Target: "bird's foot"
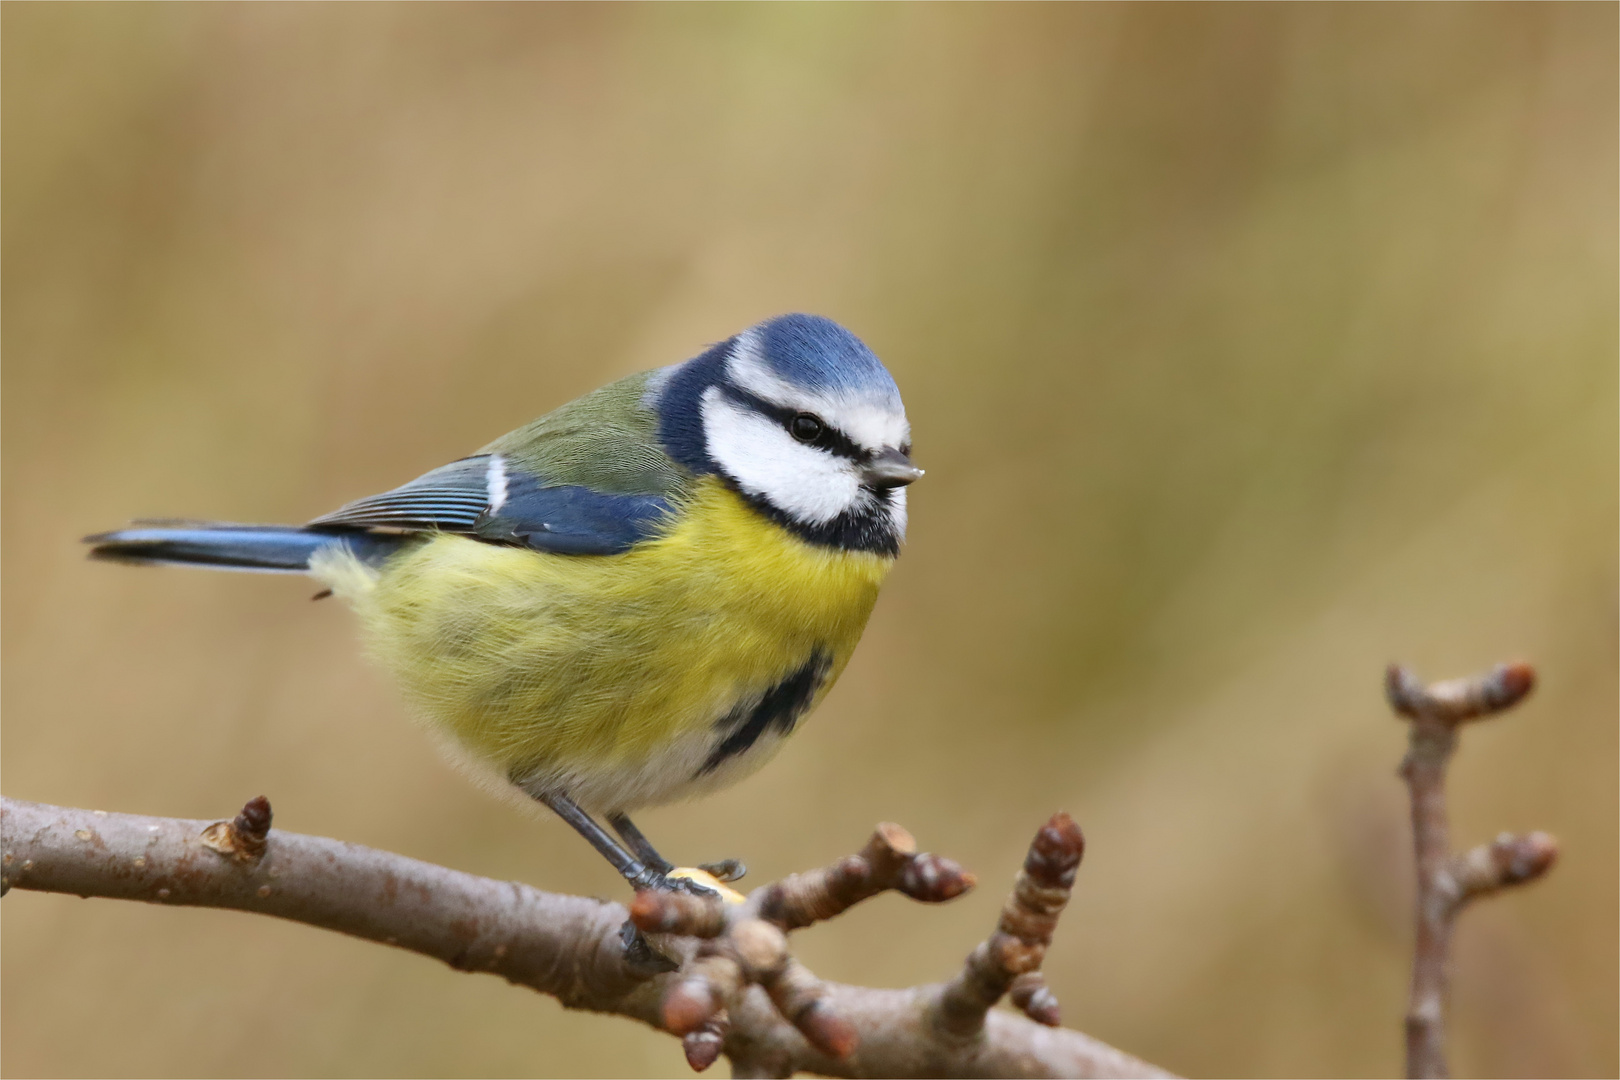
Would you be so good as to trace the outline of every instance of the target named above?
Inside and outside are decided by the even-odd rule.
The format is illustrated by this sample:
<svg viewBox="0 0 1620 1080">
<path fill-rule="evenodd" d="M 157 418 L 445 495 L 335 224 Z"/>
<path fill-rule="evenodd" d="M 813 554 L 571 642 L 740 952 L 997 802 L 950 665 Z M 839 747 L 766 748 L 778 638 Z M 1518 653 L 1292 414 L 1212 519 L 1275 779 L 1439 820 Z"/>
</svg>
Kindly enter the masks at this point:
<svg viewBox="0 0 1620 1080">
<path fill-rule="evenodd" d="M 728 883 L 742 876 L 743 866 L 734 859 L 721 864 L 705 864 L 695 868 L 678 867 L 668 873 L 666 879 L 679 883 L 676 888 L 684 888 L 702 894 L 716 894 L 727 904 L 742 904 L 745 900 L 743 894 L 729 887 Z M 711 866 L 726 872 L 725 876 L 714 873 Z"/>
<path fill-rule="evenodd" d="M 694 868 L 678 867 L 662 872 L 648 868 L 629 880 L 637 891 L 650 890 L 680 892 L 698 896 L 715 896 L 727 903 L 739 904 L 745 900 L 744 896 L 728 886 L 726 882 L 736 877 L 722 877 L 711 872 L 708 866 Z M 720 863 L 719 870 L 729 870 L 733 868 Z"/>
<path fill-rule="evenodd" d="M 626 875 L 631 885 L 639 892 L 650 890 L 683 893 L 699 897 L 718 897 L 725 905 L 741 905 L 746 898 L 726 884 L 742 876 L 745 868 L 736 860 L 725 861 L 693 868 L 672 867 L 662 871 L 644 867 L 634 875 Z M 677 969 L 677 962 L 659 951 L 636 926 L 633 920 L 626 920 L 621 930 L 621 938 L 626 951 L 626 959 L 633 965 L 654 974 Z"/>
</svg>

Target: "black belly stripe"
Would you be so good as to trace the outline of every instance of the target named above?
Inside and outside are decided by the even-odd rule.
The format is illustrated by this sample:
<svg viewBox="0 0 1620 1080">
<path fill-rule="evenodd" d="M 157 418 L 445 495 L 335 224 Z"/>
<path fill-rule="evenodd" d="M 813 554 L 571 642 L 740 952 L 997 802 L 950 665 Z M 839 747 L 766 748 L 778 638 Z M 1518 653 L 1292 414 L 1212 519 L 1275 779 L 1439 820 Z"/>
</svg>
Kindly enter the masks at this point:
<svg viewBox="0 0 1620 1080">
<path fill-rule="evenodd" d="M 716 725 L 717 729 L 731 732 L 710 755 L 698 772 L 698 776 L 707 775 L 729 760 L 745 753 L 768 731 L 773 729 L 783 735 L 790 733 L 811 702 L 831 667 L 831 656 L 818 649 L 806 664 L 766 692 L 757 702 L 741 706 L 731 711 Z"/>
</svg>

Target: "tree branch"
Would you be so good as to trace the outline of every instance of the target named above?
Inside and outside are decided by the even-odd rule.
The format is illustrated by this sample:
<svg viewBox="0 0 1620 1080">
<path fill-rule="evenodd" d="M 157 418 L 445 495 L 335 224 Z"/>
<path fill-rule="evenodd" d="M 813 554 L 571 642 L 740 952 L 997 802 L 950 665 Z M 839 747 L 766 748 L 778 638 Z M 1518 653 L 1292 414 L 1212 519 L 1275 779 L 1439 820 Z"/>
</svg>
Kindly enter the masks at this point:
<svg viewBox="0 0 1620 1080">
<path fill-rule="evenodd" d="M 786 933 L 835 916 L 862 900 L 891 888 L 926 903 L 950 899 L 973 885 L 972 876 L 947 859 L 916 852 L 909 834 L 895 825 L 882 825 L 863 851 L 829 867 L 764 886 L 739 905 L 687 894 L 641 893 L 631 908 L 487 879 L 358 845 L 270 830 L 270 804 L 261 798 L 251 801 L 234 821 L 212 823 L 71 809 L 6 799 L 0 807 L 0 886 L 186 906 L 230 908 L 288 919 L 432 956 L 461 971 L 484 971 L 552 996 L 571 1008 L 623 1015 L 680 1036 L 692 1067 L 703 1070 L 724 1052 L 738 1076 L 785 1076 L 804 1071 L 836 1076 L 1149 1077 L 1170 1074 L 1078 1032 L 1055 1027 L 1056 1002 L 1034 974 L 1071 885 L 1083 842 L 1064 814 L 1040 831 L 998 929 L 953 982 L 890 991 L 822 982 L 788 954 Z M 1011 986 L 1016 1004 L 1043 1022 L 989 1008 Z M 959 1001 L 968 982 L 974 985 L 972 1008 L 964 1012 Z M 976 1011 L 978 1024 L 961 1022 Z"/>
<path fill-rule="evenodd" d="M 1501 665 L 1484 674 L 1425 686 L 1407 669 L 1391 664 L 1386 674 L 1386 695 L 1394 711 L 1410 720 L 1409 748 L 1400 770 L 1409 787 L 1417 872 L 1416 931 L 1410 998 L 1405 1022 L 1406 1064 L 1408 1077 L 1447 1077 L 1444 1013 L 1448 991 L 1450 938 L 1457 914 L 1472 899 L 1543 876 L 1557 860 L 1557 841 L 1541 831 L 1522 836 L 1503 833 L 1492 843 L 1480 845 L 1459 856 L 1450 852 L 1444 778 L 1461 724 L 1509 709 L 1523 699 L 1534 686 L 1535 673 L 1528 663 Z"/>
</svg>

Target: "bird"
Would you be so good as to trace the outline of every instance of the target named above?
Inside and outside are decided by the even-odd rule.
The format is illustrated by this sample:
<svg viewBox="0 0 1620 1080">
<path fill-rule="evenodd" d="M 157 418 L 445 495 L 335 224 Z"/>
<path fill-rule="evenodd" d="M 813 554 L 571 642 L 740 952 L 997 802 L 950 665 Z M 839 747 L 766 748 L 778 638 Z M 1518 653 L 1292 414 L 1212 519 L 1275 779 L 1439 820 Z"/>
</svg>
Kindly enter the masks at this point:
<svg viewBox="0 0 1620 1080">
<path fill-rule="evenodd" d="M 716 791 L 758 770 L 824 697 L 850 660 L 907 532 L 907 486 L 921 477 L 900 392 L 888 369 L 856 335 L 827 317 L 791 313 L 765 320 L 682 362 L 617 380 L 408 483 L 294 526 L 141 519 L 125 529 L 86 537 L 93 559 L 305 574 L 354 608 L 367 649 L 454 758 L 478 776 L 537 800 L 578 831 L 635 889 L 690 889 L 742 876 L 737 860 L 702 865 L 709 878 L 666 861 L 629 817 L 630 812 Z"/>
</svg>

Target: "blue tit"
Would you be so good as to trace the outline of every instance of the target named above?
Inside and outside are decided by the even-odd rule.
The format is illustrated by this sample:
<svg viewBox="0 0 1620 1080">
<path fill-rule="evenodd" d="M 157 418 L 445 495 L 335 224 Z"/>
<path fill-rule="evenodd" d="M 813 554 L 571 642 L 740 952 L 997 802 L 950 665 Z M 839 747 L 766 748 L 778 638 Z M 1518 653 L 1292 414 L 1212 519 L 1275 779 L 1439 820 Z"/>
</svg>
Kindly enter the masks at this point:
<svg viewBox="0 0 1620 1080">
<path fill-rule="evenodd" d="M 923 474 L 910 460 L 910 430 L 897 386 L 883 364 L 855 335 L 827 318 L 796 314 L 765 321 L 682 363 L 622 379 L 557 409 L 466 457 L 297 527 L 157 521 L 87 538 L 97 558 L 308 574 L 355 608 L 371 654 L 396 678 L 409 702 L 460 761 L 541 801 L 587 838 L 635 887 L 669 886 L 672 869 L 629 820 L 628 812 L 729 786 L 760 767 L 825 695 L 850 659 L 906 532 L 906 487 Z"/>
</svg>

